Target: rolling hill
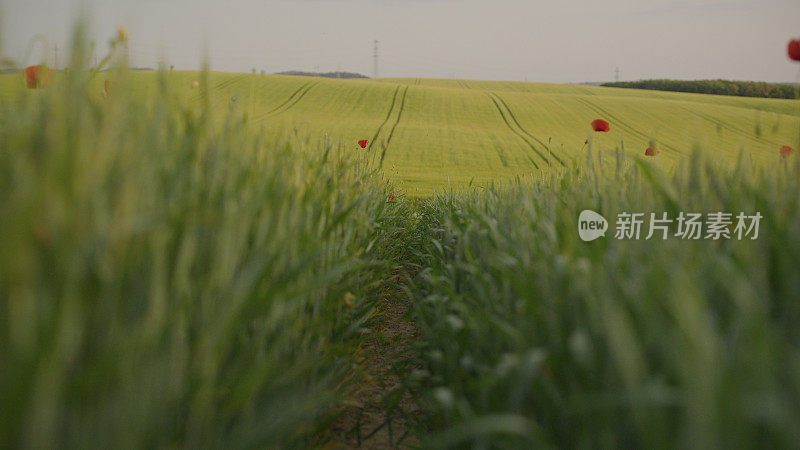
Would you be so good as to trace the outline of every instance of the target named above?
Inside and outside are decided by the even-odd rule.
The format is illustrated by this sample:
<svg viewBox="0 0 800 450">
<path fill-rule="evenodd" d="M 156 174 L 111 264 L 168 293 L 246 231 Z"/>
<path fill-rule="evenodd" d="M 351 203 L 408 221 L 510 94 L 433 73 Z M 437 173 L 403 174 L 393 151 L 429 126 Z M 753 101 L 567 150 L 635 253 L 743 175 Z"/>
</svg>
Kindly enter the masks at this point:
<svg viewBox="0 0 800 450">
<path fill-rule="evenodd" d="M 254 119 L 255 123 L 273 131 L 299 130 L 313 136 L 326 136 L 358 151 L 357 139 L 370 139 L 367 152 L 385 153 L 384 168 L 399 188 L 412 196 L 425 196 L 449 186 L 481 185 L 565 167 L 585 156 L 588 138 L 607 155 L 622 147 L 626 153 L 641 155 L 652 142 L 662 151 L 656 160 L 667 169 L 699 147 L 724 163 L 735 161 L 742 150 L 756 162 L 771 163 L 779 159 L 778 150 L 783 144 L 795 147 L 800 139 L 800 101 L 746 98 L 557 84 L 426 79 L 343 80 L 275 75 L 211 73 L 209 79 L 216 108 L 239 110 Z M 191 101 L 199 101 L 202 90 L 189 87 L 201 77 L 200 73 L 174 71 L 167 75 L 175 93 Z M 144 92 L 157 89 L 157 72 L 132 72 L 130 86 Z M 20 83 L 17 75 L 0 76 L 0 91 L 9 96 Z M 611 132 L 600 135 L 592 132 L 589 123 L 597 117 L 611 122 Z M 114 75 L 104 72 L 95 80 L 101 92 L 104 80 Z"/>
</svg>

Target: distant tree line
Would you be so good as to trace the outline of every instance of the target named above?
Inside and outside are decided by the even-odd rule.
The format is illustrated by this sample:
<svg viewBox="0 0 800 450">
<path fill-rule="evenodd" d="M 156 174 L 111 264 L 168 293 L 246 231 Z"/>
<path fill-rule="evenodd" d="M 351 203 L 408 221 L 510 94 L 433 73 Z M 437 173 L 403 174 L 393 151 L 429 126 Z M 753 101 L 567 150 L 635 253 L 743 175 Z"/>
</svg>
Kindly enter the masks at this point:
<svg viewBox="0 0 800 450">
<path fill-rule="evenodd" d="M 798 98 L 797 86 L 789 84 L 781 84 L 749 81 L 711 80 L 699 80 L 695 81 L 660 79 L 626 82 L 611 82 L 602 84 L 601 86 L 639 89 L 710 94 L 734 96 L 792 99 Z"/>
<path fill-rule="evenodd" d="M 319 77 L 331 78 L 350 79 L 359 79 L 370 78 L 368 77 L 357 73 L 345 72 L 330 72 L 322 73 L 312 72 L 296 71 L 292 71 L 278 72 L 278 75 L 310 76 Z"/>
</svg>

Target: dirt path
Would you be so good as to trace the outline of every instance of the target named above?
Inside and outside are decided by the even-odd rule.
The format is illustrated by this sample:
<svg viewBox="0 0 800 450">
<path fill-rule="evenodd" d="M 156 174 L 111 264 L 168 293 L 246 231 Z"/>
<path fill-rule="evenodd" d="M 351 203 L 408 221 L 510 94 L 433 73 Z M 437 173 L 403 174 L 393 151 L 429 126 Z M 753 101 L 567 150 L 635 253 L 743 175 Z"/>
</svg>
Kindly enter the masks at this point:
<svg viewBox="0 0 800 450">
<path fill-rule="evenodd" d="M 407 317 L 408 301 L 405 293 L 399 288 L 388 289 L 378 306 L 376 325 L 372 326 L 375 332 L 360 351 L 358 357 L 359 370 L 353 376 L 347 396 L 350 401 L 330 428 L 331 440 L 325 448 L 332 449 L 350 448 L 379 449 L 407 448 L 416 446 L 417 441 L 410 429 L 409 422 L 419 411 L 408 392 L 401 390 L 400 378 L 393 371 L 396 367 L 395 363 L 410 351 L 409 341 L 416 335 L 415 324 Z M 396 408 L 388 408 L 395 403 Z M 398 402 L 398 395 L 403 395 Z"/>
</svg>

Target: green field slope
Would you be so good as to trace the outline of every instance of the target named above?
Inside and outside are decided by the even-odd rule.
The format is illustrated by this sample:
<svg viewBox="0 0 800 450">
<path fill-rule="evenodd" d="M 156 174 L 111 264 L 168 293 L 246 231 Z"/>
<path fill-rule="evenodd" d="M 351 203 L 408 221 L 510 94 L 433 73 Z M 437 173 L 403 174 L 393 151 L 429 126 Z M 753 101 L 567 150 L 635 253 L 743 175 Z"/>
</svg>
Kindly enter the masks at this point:
<svg viewBox="0 0 800 450">
<path fill-rule="evenodd" d="M 785 144 L 796 148 L 800 138 L 800 102 L 789 100 L 755 99 L 556 84 L 417 79 L 342 80 L 291 76 L 212 73 L 209 81 L 215 108 L 241 110 L 257 125 L 282 132 L 295 130 L 326 135 L 358 151 L 385 154 L 384 168 L 398 187 L 411 196 L 423 196 L 450 186 L 483 185 L 564 167 L 587 153 L 586 139 L 606 153 L 621 147 L 628 154 L 641 154 L 652 141 L 661 151 L 656 162 L 668 170 L 696 148 L 702 148 L 720 162 L 733 162 L 742 150 L 756 162 L 773 165 L 779 158 L 778 149 Z M 171 72 L 168 79 L 187 100 L 199 101 L 201 88 L 191 88 L 192 82 L 201 78 L 199 72 Z M 130 89 L 156 93 L 156 72 L 134 72 L 128 82 Z M 0 76 L 0 99 L 19 94 L 22 84 L 20 75 Z M 591 131 L 589 123 L 597 117 L 611 122 L 611 132 L 599 136 Z M 114 78 L 110 73 L 100 73 L 94 81 L 100 94 L 105 80 Z M 362 150 L 355 144 L 360 138 L 372 141 L 367 150 Z"/>
</svg>

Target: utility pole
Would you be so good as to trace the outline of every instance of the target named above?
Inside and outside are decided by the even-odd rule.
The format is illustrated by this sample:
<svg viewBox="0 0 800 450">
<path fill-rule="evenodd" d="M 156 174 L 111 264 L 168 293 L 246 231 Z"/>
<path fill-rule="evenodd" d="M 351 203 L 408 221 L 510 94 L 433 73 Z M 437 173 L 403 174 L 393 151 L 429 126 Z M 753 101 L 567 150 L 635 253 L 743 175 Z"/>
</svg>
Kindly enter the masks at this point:
<svg viewBox="0 0 800 450">
<path fill-rule="evenodd" d="M 57 69 L 58 67 L 58 45 L 56 44 L 55 43 L 53 47 L 54 49 L 54 69 Z"/>
<path fill-rule="evenodd" d="M 373 60 L 374 64 L 373 71 L 373 78 L 377 78 L 378 76 L 378 41 L 374 39 L 374 47 Z"/>
<path fill-rule="evenodd" d="M 615 72 L 615 82 L 619 82 L 619 75 L 620 71 L 619 67 L 616 67 Z"/>
</svg>

